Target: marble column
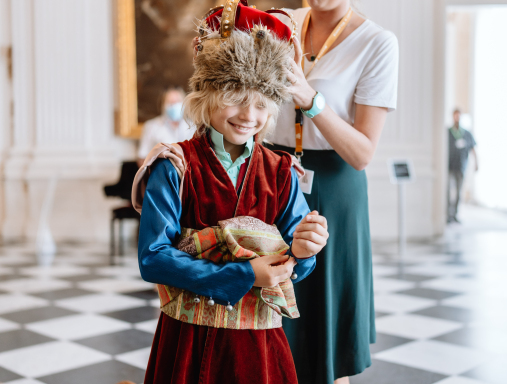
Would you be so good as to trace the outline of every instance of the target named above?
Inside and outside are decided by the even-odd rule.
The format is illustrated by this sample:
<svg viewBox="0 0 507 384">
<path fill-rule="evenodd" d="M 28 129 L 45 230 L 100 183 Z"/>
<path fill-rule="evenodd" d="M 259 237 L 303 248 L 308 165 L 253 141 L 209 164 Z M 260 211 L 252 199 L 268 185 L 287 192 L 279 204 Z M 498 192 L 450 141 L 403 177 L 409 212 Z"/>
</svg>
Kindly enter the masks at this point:
<svg viewBox="0 0 507 384">
<path fill-rule="evenodd" d="M 111 206 L 119 202 L 106 200 L 102 191 L 103 184 L 114 182 L 119 173 L 119 163 L 122 158 L 134 158 L 133 142 L 114 137 L 114 54 L 112 5 L 110 0 L 17 0 L 11 2 L 11 22 L 14 72 L 13 77 L 13 94 L 14 108 L 12 145 L 7 154 L 4 164 L 5 215 L 2 224 L 2 238 L 7 239 L 34 239 L 39 225 L 41 208 L 48 195 L 49 180 L 56 177 L 57 183 L 53 198 L 53 208 L 47 220 L 55 240 L 73 240 L 94 241 L 108 239 L 108 222 Z"/>
</svg>

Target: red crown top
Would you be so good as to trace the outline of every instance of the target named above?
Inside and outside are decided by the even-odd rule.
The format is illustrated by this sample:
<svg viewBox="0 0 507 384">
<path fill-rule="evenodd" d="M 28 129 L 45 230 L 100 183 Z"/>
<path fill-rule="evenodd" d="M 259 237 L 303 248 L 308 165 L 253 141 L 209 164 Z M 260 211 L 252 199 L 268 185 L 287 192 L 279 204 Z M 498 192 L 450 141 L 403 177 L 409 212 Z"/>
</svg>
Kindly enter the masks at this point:
<svg viewBox="0 0 507 384">
<path fill-rule="evenodd" d="M 261 11 L 253 7 L 249 7 L 246 0 L 242 0 L 237 5 L 237 9 L 235 3 L 239 0 L 227 0 L 227 4 L 222 8 L 211 14 L 206 19 L 207 24 L 213 31 L 222 31 L 222 37 L 228 37 L 234 28 L 243 31 L 248 31 L 256 25 L 263 25 L 270 31 L 280 39 L 290 41 L 293 31 L 286 25 L 271 13 L 277 13 L 284 14 L 289 17 L 292 22 L 292 17 L 284 11 L 272 9 L 267 11 Z M 227 17 L 234 17 L 234 25 L 231 19 L 222 17 L 224 10 Z"/>
</svg>

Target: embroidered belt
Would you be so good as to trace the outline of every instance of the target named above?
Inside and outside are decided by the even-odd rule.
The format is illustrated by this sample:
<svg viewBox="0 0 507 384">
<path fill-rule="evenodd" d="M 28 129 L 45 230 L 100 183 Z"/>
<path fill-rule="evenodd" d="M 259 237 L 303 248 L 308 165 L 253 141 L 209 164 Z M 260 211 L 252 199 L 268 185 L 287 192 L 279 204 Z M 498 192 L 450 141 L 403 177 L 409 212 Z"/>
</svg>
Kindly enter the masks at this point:
<svg viewBox="0 0 507 384">
<path fill-rule="evenodd" d="M 299 318 L 292 281 L 290 278 L 273 287 L 269 288 L 252 287 L 239 302 L 227 310 L 225 306 L 217 304 L 209 305 L 207 298 L 201 296 L 198 303 L 195 299 L 196 295 L 191 292 L 178 288 L 162 285 L 158 285 L 161 308 L 164 313 L 173 318 L 188 323 L 218 328 L 239 329 L 268 329 L 282 327 L 282 316 L 293 318 Z M 207 259 L 216 263 L 229 262 L 245 262 L 256 257 L 285 254 L 289 247 L 284 241 L 276 226 L 267 224 L 255 218 L 244 216 L 218 222 L 218 226 L 206 228 L 202 230 L 182 229 L 182 236 L 177 248 L 199 259 Z"/>
</svg>

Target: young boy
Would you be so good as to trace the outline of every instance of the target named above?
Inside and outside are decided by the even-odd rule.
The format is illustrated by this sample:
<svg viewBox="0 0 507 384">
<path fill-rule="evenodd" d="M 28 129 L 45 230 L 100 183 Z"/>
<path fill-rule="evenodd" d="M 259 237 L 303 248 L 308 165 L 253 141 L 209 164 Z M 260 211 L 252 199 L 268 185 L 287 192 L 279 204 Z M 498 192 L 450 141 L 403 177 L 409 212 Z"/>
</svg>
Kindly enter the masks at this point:
<svg viewBox="0 0 507 384">
<path fill-rule="evenodd" d="M 144 383 L 206 383 L 297 383 L 291 352 L 281 326 L 282 316 L 298 318 L 292 285 L 307 276 L 315 266 L 314 255 L 322 249 L 328 237 L 326 220 L 316 212 L 310 212 L 300 190 L 291 155 L 283 152 L 272 152 L 262 146 L 262 139 L 275 124 L 279 106 L 290 98 L 287 88 L 286 74 L 290 70 L 292 51 L 290 44 L 291 31 L 275 17 L 232 0 L 206 18 L 201 28 L 202 44 L 194 62 L 195 72 L 190 81 L 192 90 L 184 104 L 186 118 L 198 128 L 191 140 L 174 145 L 162 144 L 152 150 L 136 177 L 133 192 L 134 207 L 142 211 L 139 244 L 139 264 L 143 279 L 158 284 L 162 308 Z"/>
</svg>

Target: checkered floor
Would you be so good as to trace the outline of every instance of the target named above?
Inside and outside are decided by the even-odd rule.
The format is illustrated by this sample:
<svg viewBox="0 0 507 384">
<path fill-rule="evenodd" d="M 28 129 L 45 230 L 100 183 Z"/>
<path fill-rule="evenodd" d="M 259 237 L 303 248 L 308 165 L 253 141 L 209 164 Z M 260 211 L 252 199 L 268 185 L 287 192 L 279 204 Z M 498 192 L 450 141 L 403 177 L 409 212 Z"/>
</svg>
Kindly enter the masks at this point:
<svg viewBox="0 0 507 384">
<path fill-rule="evenodd" d="M 153 285 L 141 280 L 134 253 L 127 256 L 122 266 L 111 267 L 108 263 L 106 244 L 97 246 L 60 245 L 52 268 L 37 267 L 31 250 L 27 247 L 13 246 L 0 248 L 0 382 L 12 384 L 113 384 L 126 379 L 139 383 L 143 382 L 144 374 L 159 313 L 157 295 L 153 290 Z"/>
<path fill-rule="evenodd" d="M 11 384 L 113 384 L 126 379 L 142 383 L 158 315 L 158 300 L 152 285 L 140 279 L 134 252 L 127 256 L 121 266 L 108 266 L 107 245 L 84 245 L 62 244 L 52 268 L 37 267 L 32 250 L 25 246 L 6 246 L 0 249 L 0 382 Z M 391 244 L 375 244 L 374 266 L 377 318 L 378 342 L 372 346 L 373 364 L 365 373 L 351 379 L 351 384 L 507 384 L 507 374 L 507 236 L 506 231 L 472 232 L 452 231 L 443 239 L 431 244 L 411 244 L 401 270 L 394 255 L 395 247 Z"/>
<path fill-rule="evenodd" d="M 401 268 L 397 262 L 393 245 L 374 244 L 374 274 L 377 338 L 377 343 L 371 346 L 373 365 L 362 374 L 350 379 L 352 384 L 507 384 L 507 263 L 507 230 L 469 230 L 465 227 L 456 226 L 449 229 L 445 237 L 431 244 L 412 244 Z"/>
</svg>

